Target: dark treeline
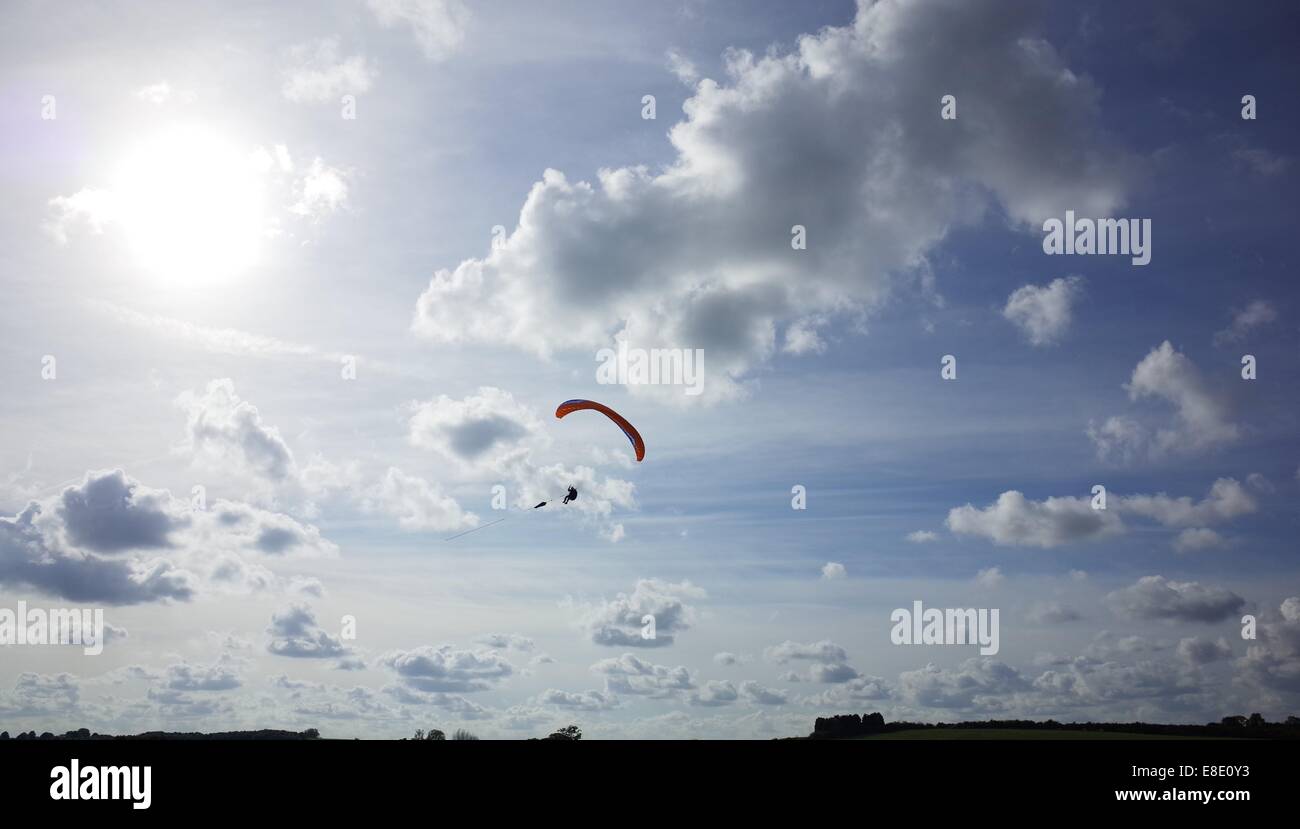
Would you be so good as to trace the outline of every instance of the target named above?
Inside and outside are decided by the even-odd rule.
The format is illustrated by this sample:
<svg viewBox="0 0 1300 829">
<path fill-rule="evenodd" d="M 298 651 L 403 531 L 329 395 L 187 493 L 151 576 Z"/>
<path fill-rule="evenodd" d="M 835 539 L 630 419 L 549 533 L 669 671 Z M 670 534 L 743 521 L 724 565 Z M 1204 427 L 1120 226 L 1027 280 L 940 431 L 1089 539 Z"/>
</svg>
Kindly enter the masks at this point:
<svg viewBox="0 0 1300 829">
<path fill-rule="evenodd" d="M 1063 723 L 1052 720 L 1041 721 L 1025 720 L 995 720 L 949 723 L 886 722 L 880 712 L 864 715 L 841 715 L 816 719 L 814 730 L 808 737 L 815 739 L 833 739 L 912 730 L 1018 730 L 1108 732 L 1153 735 L 1277 739 L 1300 739 L 1300 718 L 1291 716 L 1281 723 L 1268 723 L 1260 714 L 1228 716 L 1216 723 L 1201 725 L 1189 724 L 1117 723 L 1109 722 Z"/>
</svg>

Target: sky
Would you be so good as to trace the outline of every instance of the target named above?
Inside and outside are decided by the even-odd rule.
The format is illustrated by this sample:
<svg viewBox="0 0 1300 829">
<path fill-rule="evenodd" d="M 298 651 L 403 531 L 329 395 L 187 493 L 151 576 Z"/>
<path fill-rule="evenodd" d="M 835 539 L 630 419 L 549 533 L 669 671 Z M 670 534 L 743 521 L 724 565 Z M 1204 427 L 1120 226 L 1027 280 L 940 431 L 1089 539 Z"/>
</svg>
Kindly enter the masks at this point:
<svg viewBox="0 0 1300 829">
<path fill-rule="evenodd" d="M 325 737 L 397 738 L 428 728 L 517 740 L 576 722 L 587 738 L 764 738 L 808 734 L 817 716 L 878 711 L 889 720 L 1037 719 L 1202 722 L 1259 711 L 1272 721 L 1300 712 L 1300 459 L 1294 234 L 1297 131 L 1293 4 L 976 1 L 579 3 L 344 0 L 314 4 L 6 3 L 0 30 L 0 331 L 0 607 L 103 609 L 105 647 L 0 644 L 0 730 L 319 730 Z M 895 643 L 893 612 L 923 608 L 998 610 L 998 646 Z M 1048 254 L 1044 222 L 1131 219 L 1147 254 Z M 602 382 L 603 349 L 700 355 L 698 382 Z M 596 399 L 626 416 L 645 439 L 643 462 L 614 423 L 592 410 L 554 417 L 567 399 Z"/>
</svg>

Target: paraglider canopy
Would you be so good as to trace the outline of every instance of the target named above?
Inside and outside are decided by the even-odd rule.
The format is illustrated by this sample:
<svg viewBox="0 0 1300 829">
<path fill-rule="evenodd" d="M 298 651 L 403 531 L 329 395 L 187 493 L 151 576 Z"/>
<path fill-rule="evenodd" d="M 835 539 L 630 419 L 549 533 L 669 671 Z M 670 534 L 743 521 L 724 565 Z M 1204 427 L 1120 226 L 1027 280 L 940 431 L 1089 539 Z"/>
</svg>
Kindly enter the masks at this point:
<svg viewBox="0 0 1300 829">
<path fill-rule="evenodd" d="M 637 462 L 641 462 L 645 455 L 645 445 L 641 436 L 632 424 L 612 409 L 598 402 L 582 399 L 573 399 L 560 404 L 556 411 L 556 417 L 561 419 L 573 412 L 583 410 L 594 410 L 604 415 L 620 427 L 633 446 Z"/>
</svg>

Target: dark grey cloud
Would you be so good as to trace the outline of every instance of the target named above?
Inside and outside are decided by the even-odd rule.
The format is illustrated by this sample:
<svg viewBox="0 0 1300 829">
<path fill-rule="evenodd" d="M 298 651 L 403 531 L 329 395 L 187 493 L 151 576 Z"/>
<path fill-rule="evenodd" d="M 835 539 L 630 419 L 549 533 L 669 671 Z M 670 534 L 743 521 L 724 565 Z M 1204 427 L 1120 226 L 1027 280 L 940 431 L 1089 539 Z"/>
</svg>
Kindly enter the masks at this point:
<svg viewBox="0 0 1300 829">
<path fill-rule="evenodd" d="M 1243 598 L 1224 588 L 1205 586 L 1195 582 L 1182 582 L 1170 581 L 1159 575 L 1141 577 L 1135 584 L 1108 594 L 1105 600 L 1116 613 L 1127 618 L 1150 620 L 1171 620 L 1210 623 L 1223 621 L 1239 613 L 1246 603 Z"/>
<path fill-rule="evenodd" d="M 296 604 L 274 614 L 267 632 L 270 637 L 269 652 L 276 655 L 299 658 L 333 658 L 348 655 L 348 650 L 339 639 L 317 626 L 315 615 L 307 605 Z"/>
<path fill-rule="evenodd" d="M 165 559 L 137 559 L 107 558 L 90 552 L 82 553 L 64 548 L 58 541 L 56 530 L 47 524 L 37 525 L 42 513 L 40 505 L 32 504 L 13 519 L 0 518 L 0 585 L 34 589 L 43 593 L 77 602 L 123 605 L 175 600 L 186 601 L 196 593 L 196 578 Z"/>
<path fill-rule="evenodd" d="M 170 533 L 188 524 L 188 519 L 171 508 L 171 497 L 165 492 L 149 490 L 130 479 L 119 469 L 105 472 L 87 473 L 81 485 L 65 489 L 62 495 L 59 513 L 70 541 L 77 546 L 100 552 L 117 552 L 136 549 L 171 547 Z"/>
<path fill-rule="evenodd" d="M 789 702 L 788 695 L 783 691 L 765 687 L 753 680 L 745 680 L 740 683 L 739 688 L 740 692 L 746 699 L 761 705 L 784 705 Z"/>
<path fill-rule="evenodd" d="M 405 685 L 419 692 L 432 693 L 450 692 L 459 693 L 488 690 L 514 674 L 514 666 L 497 652 L 492 650 L 462 650 L 449 645 L 423 646 L 404 651 L 393 651 L 381 657 L 380 662 L 394 671 Z"/>
</svg>

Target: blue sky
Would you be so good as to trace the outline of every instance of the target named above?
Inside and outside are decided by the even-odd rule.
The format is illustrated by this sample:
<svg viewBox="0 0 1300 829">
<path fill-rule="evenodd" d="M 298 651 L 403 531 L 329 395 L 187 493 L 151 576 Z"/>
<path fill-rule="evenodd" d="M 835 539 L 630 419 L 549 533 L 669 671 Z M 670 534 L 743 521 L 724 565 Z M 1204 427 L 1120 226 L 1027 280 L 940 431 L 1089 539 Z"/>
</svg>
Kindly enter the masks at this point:
<svg viewBox="0 0 1300 829">
<path fill-rule="evenodd" d="M 0 727 L 15 730 L 316 727 L 329 736 L 392 737 L 430 726 L 514 739 L 577 721 L 589 737 L 766 737 L 806 733 L 817 715 L 880 710 L 888 718 L 1202 721 L 1254 711 L 1281 718 L 1300 708 L 1300 582 L 1294 557 L 1299 460 L 1293 251 L 1297 70 L 1289 5 L 982 2 L 550 4 L 378 0 L 293 7 L 128 5 L 110 16 L 88 4 L 11 4 L 3 27 L 1 265 L 0 606 L 103 607 L 116 632 L 98 657 L 73 648 L 13 646 L 0 667 Z M 890 612 L 918 600 L 934 608 L 999 608 L 1002 648 L 892 645 Z M 1065 212 L 1151 221 L 1152 257 L 1045 255 L 1041 223 Z M 599 385 L 596 352 L 618 338 L 637 348 L 704 349 L 705 387 Z M 638 425 L 649 449 L 638 465 L 617 429 L 597 415 L 551 416 L 559 401 L 587 397 L 609 403 Z M 572 508 L 528 510 L 572 482 L 582 491 Z M 645 613 L 659 620 L 656 640 L 639 637 Z M 942 356 L 957 357 L 957 379 L 940 379 Z M 494 485 L 505 486 L 511 509 L 493 510 Z M 791 248 L 792 225 L 806 227 L 807 249 Z M 945 94 L 956 96 L 956 120 L 939 117 Z M 1107 488 L 1105 513 L 1089 504 L 1096 484 Z M 1257 379 L 1241 379 L 1244 354 L 1256 357 Z M 806 487 L 807 509 L 791 509 L 793 486 Z M 1257 118 L 1242 119 L 1242 95 L 1255 96 Z M 1242 639 L 1242 616 L 1257 617 L 1256 638 Z"/>
</svg>

